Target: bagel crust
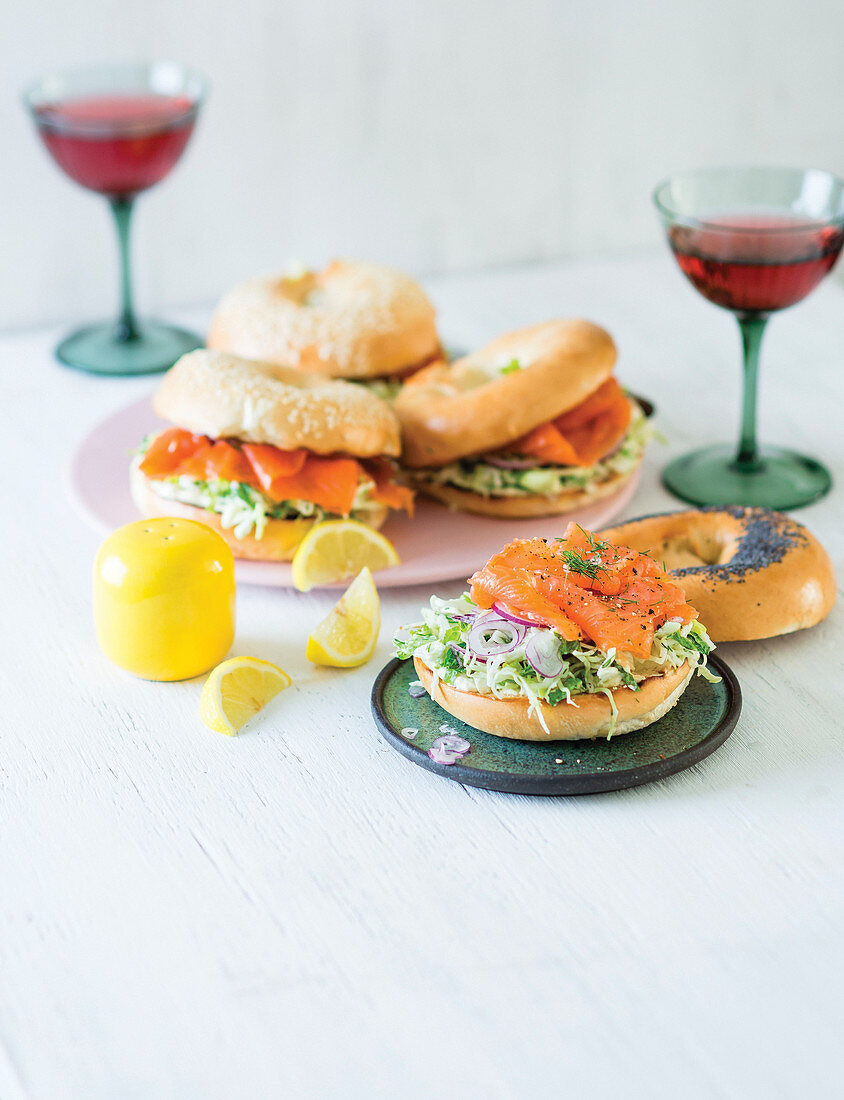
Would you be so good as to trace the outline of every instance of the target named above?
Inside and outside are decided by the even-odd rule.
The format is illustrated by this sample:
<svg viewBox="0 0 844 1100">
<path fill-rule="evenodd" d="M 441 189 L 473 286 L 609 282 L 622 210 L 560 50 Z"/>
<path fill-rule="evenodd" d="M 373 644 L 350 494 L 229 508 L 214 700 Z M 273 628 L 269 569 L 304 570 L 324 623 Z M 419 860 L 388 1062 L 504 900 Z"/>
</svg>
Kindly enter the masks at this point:
<svg viewBox="0 0 844 1100">
<path fill-rule="evenodd" d="M 210 510 L 161 497 L 155 492 L 154 483 L 135 467 L 131 472 L 131 494 L 136 505 L 146 517 L 175 516 L 195 520 L 210 527 L 223 537 L 238 559 L 265 561 L 291 561 L 303 538 L 317 522 L 316 518 L 268 519 L 260 540 L 252 535 L 241 538 L 236 537 L 232 530 L 222 526 L 220 514 Z M 368 510 L 360 520 L 373 528 L 381 528 L 389 510 L 385 507 Z"/>
<path fill-rule="evenodd" d="M 543 727 L 526 697 L 502 699 L 471 692 L 462 692 L 440 681 L 433 687 L 433 672 L 415 655 L 414 665 L 420 680 L 434 701 L 455 717 L 479 730 L 501 737 L 519 740 L 544 741 L 589 739 L 608 736 L 612 720 L 612 708 L 604 693 L 574 695 L 577 706 L 567 703 L 538 705 L 548 730 Z M 643 728 L 654 723 L 676 704 L 687 687 L 694 670 L 687 661 L 662 676 L 651 677 L 641 682 L 638 691 L 625 687 L 612 691 L 618 714 L 613 736 Z"/>
<path fill-rule="evenodd" d="M 500 449 L 533 429 L 579 405 L 610 376 L 616 360 L 616 348 L 607 331 L 585 320 L 559 320 L 542 323 L 501 336 L 485 347 L 449 365 L 437 362 L 413 375 L 403 387 L 394 404 L 403 431 L 403 463 L 410 467 L 442 466 L 459 459 Z M 506 370 L 515 360 L 519 368 Z"/>
<path fill-rule="evenodd" d="M 638 467 L 624 474 L 616 473 L 603 481 L 584 489 L 573 489 L 554 496 L 532 495 L 486 496 L 443 483 L 416 479 L 413 484 L 422 492 L 442 502 L 451 509 L 487 516 L 508 518 L 537 517 L 562 514 L 584 507 L 617 491 L 630 480 Z"/>
<path fill-rule="evenodd" d="M 202 349 L 183 355 L 164 377 L 152 403 L 157 415 L 193 433 L 218 438 L 233 437 L 246 442 L 271 444 L 285 451 L 304 448 L 317 454 L 344 452 L 360 458 L 378 455 L 398 456 L 400 448 L 399 424 L 391 408 L 364 387 L 222 352 Z"/>
<path fill-rule="evenodd" d="M 358 379 L 402 374 L 433 359 L 439 351 L 434 308 L 419 284 L 404 274 L 382 265 L 335 260 L 320 272 L 306 271 L 296 276 L 262 277 L 245 282 L 224 295 L 213 317 L 207 341 L 208 347 L 332 377 Z"/>
<path fill-rule="evenodd" d="M 715 642 L 760 639 L 788 633 L 818 624 L 829 613 L 836 599 L 836 580 L 831 560 L 822 545 L 805 527 L 783 514 L 760 508 L 740 507 L 708 508 L 645 517 L 600 532 L 603 538 L 648 554 L 666 565 L 678 579 L 690 603 L 699 611 L 700 619 Z"/>
</svg>

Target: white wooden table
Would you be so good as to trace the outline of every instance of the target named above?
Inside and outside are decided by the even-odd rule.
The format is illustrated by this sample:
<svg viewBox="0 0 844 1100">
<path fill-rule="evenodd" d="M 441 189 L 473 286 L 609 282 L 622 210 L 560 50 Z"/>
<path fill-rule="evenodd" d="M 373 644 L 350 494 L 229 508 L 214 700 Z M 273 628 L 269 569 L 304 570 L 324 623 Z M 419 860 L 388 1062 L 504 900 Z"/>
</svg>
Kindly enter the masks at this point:
<svg viewBox="0 0 844 1100">
<path fill-rule="evenodd" d="M 76 516 L 63 493 L 63 468 L 76 442 L 98 419 L 152 389 L 155 380 L 94 379 L 60 368 L 50 359 L 56 331 L 0 339 L 3 618 L 0 717 L 0 1098 L 433 1097 L 822 1097 L 841 1095 L 844 637 L 844 606 L 816 630 L 767 642 L 721 647 L 744 686 L 744 712 L 732 738 L 706 762 L 665 782 L 610 795 L 562 799 L 516 797 L 463 788 L 410 765 L 381 741 L 369 717 L 370 681 L 390 654 L 392 630 L 415 616 L 426 590 L 384 591 L 382 640 L 370 666 L 345 673 L 316 670 L 303 659 L 307 629 L 329 609 L 332 596 L 241 587 L 235 650 L 277 660 L 296 680 L 252 731 L 232 740 L 212 735 L 198 722 L 199 681 L 164 685 L 137 681 L 110 666 L 97 650 L 91 626 L 90 571 L 98 539 Z M 656 401 L 669 449 L 653 446 L 631 514 L 671 508 L 657 471 L 673 451 L 734 435 L 738 414 L 738 339 L 731 318 L 703 303 L 664 255 L 527 268 L 431 282 L 447 339 L 471 347 L 505 329 L 556 315 L 586 315 L 608 326 L 621 348 L 619 377 Z M 799 513 L 826 544 L 844 576 L 844 291 L 831 283 L 770 326 L 763 370 L 761 420 L 764 437 L 816 453 L 832 466 L 839 483 L 828 499 Z"/>
</svg>

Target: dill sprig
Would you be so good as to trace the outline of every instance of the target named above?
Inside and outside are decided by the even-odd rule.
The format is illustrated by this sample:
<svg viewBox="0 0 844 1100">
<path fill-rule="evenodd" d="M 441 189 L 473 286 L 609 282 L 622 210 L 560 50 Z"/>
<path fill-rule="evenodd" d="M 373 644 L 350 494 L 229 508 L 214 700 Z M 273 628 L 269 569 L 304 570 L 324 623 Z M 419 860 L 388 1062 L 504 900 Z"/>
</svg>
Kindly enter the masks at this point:
<svg viewBox="0 0 844 1100">
<path fill-rule="evenodd" d="M 566 565 L 571 571 L 587 577 L 590 579 L 595 579 L 599 573 L 607 573 L 606 568 L 599 562 L 591 562 L 578 552 L 569 550 L 563 550 L 561 556 Z"/>
<path fill-rule="evenodd" d="M 595 551 L 600 552 L 607 548 L 608 543 L 595 537 L 593 533 L 583 528 L 580 524 L 576 524 L 577 529 L 587 538 L 591 551 Z"/>
</svg>

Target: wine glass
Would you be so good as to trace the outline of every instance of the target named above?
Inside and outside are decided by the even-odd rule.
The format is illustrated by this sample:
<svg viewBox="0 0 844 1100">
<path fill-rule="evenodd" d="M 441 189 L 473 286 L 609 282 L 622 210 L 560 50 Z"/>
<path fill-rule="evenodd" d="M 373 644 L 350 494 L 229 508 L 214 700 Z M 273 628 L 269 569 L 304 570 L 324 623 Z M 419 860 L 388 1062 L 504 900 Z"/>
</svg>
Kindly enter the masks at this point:
<svg viewBox="0 0 844 1100">
<path fill-rule="evenodd" d="M 669 463 L 662 476 L 665 486 L 679 497 L 694 504 L 742 504 L 784 509 L 804 505 L 826 494 L 832 482 L 828 470 L 815 459 L 784 449 L 757 445 L 756 428 L 757 379 L 760 345 L 770 314 L 799 302 L 814 289 L 834 265 L 844 243 L 844 181 L 825 171 L 747 167 L 697 170 L 672 177 L 656 187 L 653 198 L 678 265 L 696 289 L 711 302 L 734 313 L 739 323 L 744 355 L 743 409 L 738 450 L 725 445 L 696 450 Z"/>
<path fill-rule="evenodd" d="M 184 353 L 202 345 L 200 336 L 160 322 L 138 320 L 133 307 L 129 250 L 130 221 L 136 195 L 162 180 L 178 161 L 192 133 L 206 87 L 200 76 L 168 61 L 148 64 L 103 65 L 52 73 L 27 88 L 23 98 L 53 159 L 73 181 L 108 198 L 116 223 L 120 263 L 120 311 L 116 322 L 95 324 L 73 332 L 60 343 L 55 354 L 66 365 L 92 373 L 126 375 L 167 370 Z"/>
</svg>

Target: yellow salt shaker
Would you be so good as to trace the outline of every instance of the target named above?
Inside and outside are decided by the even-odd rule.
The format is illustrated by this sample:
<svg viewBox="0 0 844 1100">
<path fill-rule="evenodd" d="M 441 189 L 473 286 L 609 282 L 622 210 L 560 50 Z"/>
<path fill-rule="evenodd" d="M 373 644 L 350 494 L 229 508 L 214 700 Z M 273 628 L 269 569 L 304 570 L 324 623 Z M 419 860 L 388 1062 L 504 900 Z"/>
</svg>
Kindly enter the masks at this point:
<svg viewBox="0 0 844 1100">
<path fill-rule="evenodd" d="M 221 661 L 231 647 L 234 635 L 235 611 L 234 559 L 230 548 L 217 532 L 196 521 L 174 518 L 154 518 L 131 523 L 116 530 L 101 544 L 94 566 L 94 611 L 97 639 L 105 655 L 118 666 L 141 678 L 162 681 L 182 680 L 202 674 Z"/>
</svg>

